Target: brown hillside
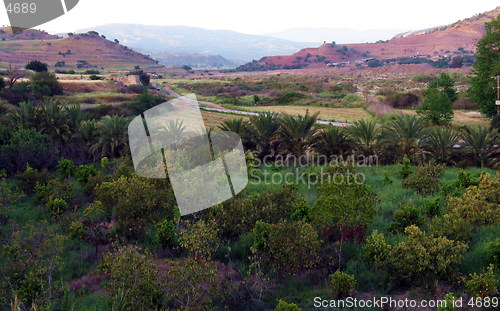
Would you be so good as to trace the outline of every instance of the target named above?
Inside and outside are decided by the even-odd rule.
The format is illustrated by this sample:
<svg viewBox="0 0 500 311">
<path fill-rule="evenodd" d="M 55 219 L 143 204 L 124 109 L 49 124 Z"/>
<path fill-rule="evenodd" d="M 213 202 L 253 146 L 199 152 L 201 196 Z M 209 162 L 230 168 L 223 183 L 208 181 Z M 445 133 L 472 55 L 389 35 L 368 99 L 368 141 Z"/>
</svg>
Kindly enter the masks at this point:
<svg viewBox="0 0 500 311">
<path fill-rule="evenodd" d="M 485 34 L 485 23 L 500 15 L 500 7 L 492 11 L 480 14 L 447 26 L 421 31 L 417 31 L 397 37 L 385 42 L 356 44 L 337 45 L 330 43 L 326 43 L 317 48 L 306 48 L 292 55 L 265 57 L 258 61 L 242 66 L 241 69 L 259 70 L 275 69 L 280 68 L 284 69 L 307 68 L 325 68 L 327 64 L 358 61 L 369 58 L 385 59 L 405 57 L 426 57 L 432 59 L 437 59 L 444 56 L 463 55 L 472 55 L 476 50 L 477 41 Z"/>
<path fill-rule="evenodd" d="M 0 27 L 0 40 L 4 41 L 19 40 L 44 40 L 59 39 L 60 37 L 56 35 L 51 35 L 44 31 L 40 30 L 30 29 L 26 29 L 21 31 L 13 32 L 12 27 Z"/>
<path fill-rule="evenodd" d="M 98 35 L 85 33 L 87 34 L 79 34 L 63 39 L 37 40 L 23 41 L 25 40 L 11 41 L 0 41 L 0 67 L 7 67 L 10 65 L 17 67 L 22 67 L 28 62 L 35 59 L 46 63 L 53 68 L 57 62 L 64 62 L 65 66 L 59 68 L 62 69 L 76 69 L 78 63 L 83 68 L 93 68 L 97 67 L 114 68 L 122 68 L 127 69 L 139 65 L 142 67 L 162 67 L 155 63 L 155 61 L 148 57 L 119 44 L 105 39 Z"/>
</svg>

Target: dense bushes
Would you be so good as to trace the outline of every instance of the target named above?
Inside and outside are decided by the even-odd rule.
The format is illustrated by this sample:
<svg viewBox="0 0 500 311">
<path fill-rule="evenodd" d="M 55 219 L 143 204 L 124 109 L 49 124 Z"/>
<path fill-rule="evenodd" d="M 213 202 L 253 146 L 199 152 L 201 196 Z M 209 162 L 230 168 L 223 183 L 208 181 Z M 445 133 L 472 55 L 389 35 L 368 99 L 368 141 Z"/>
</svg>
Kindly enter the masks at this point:
<svg viewBox="0 0 500 311">
<path fill-rule="evenodd" d="M 415 191 L 421 195 L 429 195 L 436 192 L 440 191 L 440 179 L 444 172 L 444 167 L 433 163 L 427 163 L 422 166 L 418 167 L 408 178 L 403 181 L 403 187 L 410 189 Z"/>
<path fill-rule="evenodd" d="M 259 221 L 256 224 L 254 231 L 255 238 L 252 250 L 256 255 L 258 261 L 262 260 L 263 262 L 272 266 L 275 271 L 279 273 L 292 273 L 313 267 L 319 260 L 320 243 L 317 232 L 311 225 L 303 222 L 286 222 L 282 221 L 276 224 L 271 224 Z"/>
</svg>

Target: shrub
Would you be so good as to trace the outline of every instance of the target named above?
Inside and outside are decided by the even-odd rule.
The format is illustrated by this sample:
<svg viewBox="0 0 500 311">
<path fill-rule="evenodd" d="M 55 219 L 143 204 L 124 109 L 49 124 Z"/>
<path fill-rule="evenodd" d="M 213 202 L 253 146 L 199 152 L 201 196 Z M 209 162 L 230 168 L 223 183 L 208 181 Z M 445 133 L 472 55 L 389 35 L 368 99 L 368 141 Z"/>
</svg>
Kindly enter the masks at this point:
<svg viewBox="0 0 500 311">
<path fill-rule="evenodd" d="M 497 284 L 497 280 L 494 271 L 494 265 L 489 265 L 485 272 L 478 274 L 474 273 L 469 275 L 470 279 L 465 283 L 467 291 L 471 296 L 475 298 L 480 297 L 492 297 L 498 294 Z"/>
<path fill-rule="evenodd" d="M 206 223 L 203 221 L 199 221 L 195 223 L 188 225 L 188 227 L 180 230 L 179 237 L 179 244 L 189 252 L 193 257 L 198 259 L 203 258 L 208 259 L 217 251 L 221 243 L 218 234 L 218 229 L 215 222 Z"/>
<path fill-rule="evenodd" d="M 63 179 L 67 178 L 71 176 L 75 173 L 75 168 L 76 168 L 72 161 L 64 158 L 61 158 L 58 162 L 57 171 Z"/>
<path fill-rule="evenodd" d="M 494 265 L 498 268 L 500 268 L 500 238 L 498 238 L 494 241 L 492 241 L 486 244 L 486 250 L 485 248 L 486 255 L 488 262 Z"/>
<path fill-rule="evenodd" d="M 434 163 L 430 162 L 418 167 L 407 179 L 402 182 L 403 187 L 416 191 L 418 194 L 426 196 L 439 191 L 440 187 L 440 180 L 444 172 L 444 165 L 437 165 Z"/>
<path fill-rule="evenodd" d="M 430 233 L 436 236 L 444 236 L 451 240 L 462 241 L 468 241 L 470 238 L 470 234 L 472 230 L 471 224 L 457 216 L 452 214 L 446 214 L 442 217 L 435 217 L 429 229 Z"/>
<path fill-rule="evenodd" d="M 35 185 L 43 185 L 48 183 L 50 176 L 49 172 L 45 169 L 41 171 L 31 168 L 28 163 L 25 171 L 16 175 L 16 178 L 21 182 L 20 187 L 23 192 L 27 194 L 32 194 L 35 190 Z"/>
<path fill-rule="evenodd" d="M 50 198 L 46 206 L 47 210 L 51 216 L 51 217 L 56 218 L 62 215 L 68 208 L 68 204 L 64 199 L 56 198 L 54 199 Z"/>
<path fill-rule="evenodd" d="M 335 273 L 330 275 L 330 279 L 332 286 L 334 294 L 338 299 L 343 299 L 347 297 L 352 295 L 355 289 L 356 285 L 356 279 L 354 275 L 350 275 L 341 271 L 337 270 Z"/>
<path fill-rule="evenodd" d="M 483 174 L 480 179 L 480 182 L 478 186 L 470 186 L 462 196 L 458 197 L 451 197 L 448 202 L 449 209 L 450 209 L 448 213 L 460 218 L 461 218 L 474 225 L 481 225 L 500 224 L 500 210 L 498 207 L 500 204 L 500 194 L 498 190 L 500 187 L 500 175 L 496 174 L 493 178 L 488 174 Z"/>
<path fill-rule="evenodd" d="M 270 264 L 276 272 L 285 274 L 298 272 L 307 269 L 312 268 L 319 260 L 320 243 L 316 230 L 309 224 L 302 222 L 286 222 L 282 221 L 276 224 L 269 224 L 258 220 L 253 231 L 255 235 L 254 242 L 252 248 L 252 252 L 257 256 L 257 260 L 262 260 L 266 263 Z"/>
<path fill-rule="evenodd" d="M 278 302 L 278 304 L 274 310 L 275 311 L 302 311 L 302 308 L 298 307 L 296 304 L 292 303 L 287 303 L 286 301 L 279 299 Z"/>
<path fill-rule="evenodd" d="M 371 237 L 367 238 L 366 251 L 369 259 L 373 261 L 376 266 L 384 270 L 390 277 L 392 282 L 398 283 L 406 279 L 423 279 L 434 276 L 452 277 L 456 272 L 457 267 L 462 261 L 464 255 L 468 247 L 465 243 L 451 240 L 442 236 L 435 236 L 431 234 L 422 232 L 418 227 L 412 225 L 405 229 L 405 240 L 395 245 L 391 245 L 386 242 L 384 236 L 376 231 L 373 232 Z"/>
<path fill-rule="evenodd" d="M 39 72 L 30 77 L 31 82 L 31 86 L 36 97 L 40 98 L 41 97 L 48 96 L 63 95 L 63 87 L 59 83 L 54 73 L 44 72 Z"/>
<path fill-rule="evenodd" d="M 421 213 L 421 209 L 415 205 L 412 201 L 402 204 L 394 213 L 394 221 L 391 225 L 389 229 L 392 231 L 397 231 L 404 232 L 405 228 L 411 225 L 414 225 L 418 227 L 422 227 L 425 223 L 425 220 Z"/>
<path fill-rule="evenodd" d="M 163 221 L 156 223 L 155 228 L 156 226 L 156 241 L 164 247 L 168 246 L 172 243 L 175 237 L 175 225 L 173 221 L 169 220 L 163 220 Z"/>
<path fill-rule="evenodd" d="M 407 155 L 405 154 L 402 160 L 402 164 L 399 167 L 398 171 L 396 172 L 396 176 L 401 179 L 405 179 L 412 174 L 413 170 L 410 165 L 410 161 Z"/>
<path fill-rule="evenodd" d="M 76 168 L 75 175 L 75 177 L 78 182 L 82 184 L 86 184 L 91 176 L 96 176 L 98 172 L 97 168 L 95 166 L 91 165 L 81 165 Z"/>
<path fill-rule="evenodd" d="M 91 80 L 101 80 L 102 78 L 102 77 L 95 75 L 90 75 L 89 78 Z"/>
<path fill-rule="evenodd" d="M 24 69 L 31 70 L 32 70 L 36 72 L 44 72 L 48 71 L 48 66 L 47 64 L 37 60 L 33 60 L 29 62 L 28 62 Z"/>
<path fill-rule="evenodd" d="M 110 296 L 112 309 L 115 310 L 134 311 L 139 310 L 156 310 L 161 303 L 162 294 L 161 287 L 158 281 L 159 270 L 152 257 L 148 254 L 142 254 L 137 247 L 131 246 L 125 246 L 112 253 L 108 253 L 105 257 L 99 269 L 103 273 L 110 277 L 104 286 Z"/>
<path fill-rule="evenodd" d="M 445 302 L 445 304 L 437 307 L 437 311 L 452 311 L 456 310 L 455 301 L 456 299 L 453 293 L 451 292 L 450 292 L 445 295 L 444 295 L 443 299 Z"/>
</svg>

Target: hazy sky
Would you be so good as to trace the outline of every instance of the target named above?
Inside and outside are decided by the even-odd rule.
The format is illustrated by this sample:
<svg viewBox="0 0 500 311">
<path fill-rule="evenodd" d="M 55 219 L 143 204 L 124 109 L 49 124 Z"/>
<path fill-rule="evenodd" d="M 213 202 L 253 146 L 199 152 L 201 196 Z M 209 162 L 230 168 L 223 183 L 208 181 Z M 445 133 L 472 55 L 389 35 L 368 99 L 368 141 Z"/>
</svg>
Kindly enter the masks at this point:
<svg viewBox="0 0 500 311">
<path fill-rule="evenodd" d="M 295 27 L 316 27 L 349 28 L 361 30 L 370 29 L 385 29 L 414 30 L 447 24 L 469 17 L 475 14 L 494 9 L 499 4 L 498 0 L 461 1 L 457 0 L 348 0 L 302 0 L 298 1 L 294 0 L 204 0 L 200 1 L 188 0 L 173 1 L 169 0 L 80 0 L 79 4 L 72 10 L 60 18 L 37 27 L 52 32 L 68 32 L 108 23 L 130 23 L 154 25 L 182 25 L 214 29 L 226 29 L 253 34 L 276 32 Z M 0 24 L 8 26 L 8 19 L 5 11 L 0 9 Z"/>
</svg>

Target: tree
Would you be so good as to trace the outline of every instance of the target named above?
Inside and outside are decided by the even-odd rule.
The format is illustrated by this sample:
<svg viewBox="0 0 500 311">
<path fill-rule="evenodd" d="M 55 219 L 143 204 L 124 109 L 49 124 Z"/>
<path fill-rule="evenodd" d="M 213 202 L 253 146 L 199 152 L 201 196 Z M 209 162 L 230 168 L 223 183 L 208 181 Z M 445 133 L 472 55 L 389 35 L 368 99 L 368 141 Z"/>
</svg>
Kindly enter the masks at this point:
<svg viewBox="0 0 500 311">
<path fill-rule="evenodd" d="M 482 114 L 489 117 L 493 117 L 496 113 L 496 108 L 495 104 L 496 92 L 495 88 L 497 85 L 494 77 L 500 75 L 500 16 L 498 16 L 489 23 L 486 23 L 486 35 L 477 43 L 477 51 L 476 62 L 474 65 L 474 72 L 475 74 L 471 80 L 471 87 L 469 91 L 472 100 L 477 103 Z"/>
<path fill-rule="evenodd" d="M 38 72 L 30 77 L 31 82 L 31 86 L 34 94 L 37 98 L 41 98 L 47 96 L 63 95 L 63 88 L 58 81 L 54 73 L 44 72 Z"/>
<path fill-rule="evenodd" d="M 347 130 L 352 141 L 354 148 L 359 152 L 366 157 L 378 154 L 377 153 L 377 149 L 379 141 L 381 129 L 376 124 L 375 120 L 363 120 L 365 119 L 354 122 L 354 126 L 349 127 Z"/>
<path fill-rule="evenodd" d="M 424 139 L 424 143 L 428 150 L 437 161 L 444 164 L 448 164 L 449 163 L 455 147 L 458 143 L 459 139 L 459 135 L 453 128 L 449 127 L 435 127 L 427 130 Z"/>
<path fill-rule="evenodd" d="M 112 115 L 114 116 L 106 116 L 97 123 L 98 139 L 92 147 L 92 150 L 97 153 L 102 157 L 106 156 L 111 157 L 119 157 L 128 152 L 127 148 L 128 146 L 127 131 L 129 122 L 127 118 L 120 116 Z"/>
<path fill-rule="evenodd" d="M 349 137 L 345 129 L 340 127 L 329 124 L 323 128 L 319 131 L 318 138 L 317 142 L 314 147 L 316 151 L 320 153 L 329 157 L 331 156 L 338 155 L 343 156 L 351 151 L 351 142 Z"/>
<path fill-rule="evenodd" d="M 48 71 L 48 66 L 47 64 L 37 60 L 33 60 L 29 62 L 28 63 L 25 67 L 25 69 L 30 70 L 32 70 L 36 72 L 44 72 Z"/>
<path fill-rule="evenodd" d="M 318 112 L 309 116 L 308 110 L 304 116 L 299 115 L 295 116 L 285 114 L 277 120 L 281 126 L 278 134 L 281 140 L 280 148 L 283 153 L 295 156 L 297 160 L 301 156 L 314 144 L 315 136 L 317 129 L 315 125 L 319 112 Z"/>
<path fill-rule="evenodd" d="M 475 164 L 479 164 L 480 167 L 484 167 L 487 158 L 488 148 L 493 144 L 494 140 L 494 134 L 487 127 L 481 126 L 467 126 L 462 129 L 461 138 L 463 139 L 465 147 L 472 151 Z"/>
<path fill-rule="evenodd" d="M 286 274 L 299 272 L 313 267 L 319 260 L 320 242 L 317 231 L 309 224 L 301 221 L 295 222 L 286 222 L 282 221 L 276 224 L 269 224 L 258 220 L 253 231 L 255 236 L 252 251 L 257 257 L 257 261 L 262 261 L 271 265 L 277 272 Z"/>
<path fill-rule="evenodd" d="M 424 127 L 421 121 L 414 116 L 408 115 L 397 115 L 390 121 L 388 125 L 384 126 L 382 130 L 381 142 L 390 148 L 395 147 L 398 153 L 399 157 L 398 161 L 402 159 L 406 156 L 411 160 L 414 160 L 416 155 L 420 154 L 422 150 L 421 141 L 423 135 Z"/>
<path fill-rule="evenodd" d="M 250 125 L 248 128 L 249 137 L 253 144 L 255 145 L 260 157 L 262 158 L 267 155 L 273 156 L 275 152 L 274 148 L 277 131 L 279 128 L 278 118 L 276 114 L 265 112 L 263 113 L 259 113 L 259 115 L 250 117 Z"/>
<path fill-rule="evenodd" d="M 433 124 L 438 125 L 448 125 L 451 121 L 454 115 L 452 107 L 453 103 L 448 95 L 448 94 L 436 87 L 432 87 L 427 89 L 425 93 L 424 103 L 419 105 L 416 110 L 419 115 L 425 120 Z"/>
</svg>

